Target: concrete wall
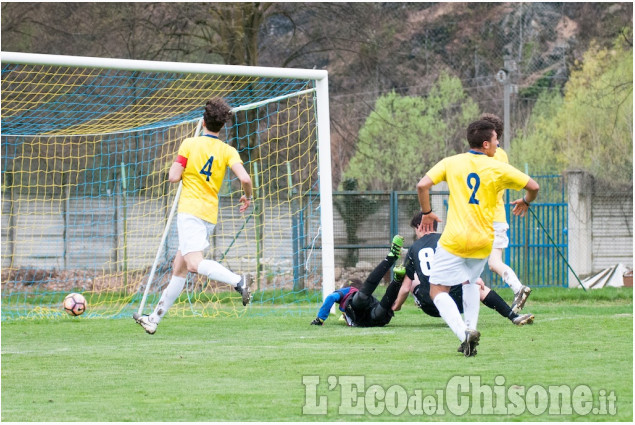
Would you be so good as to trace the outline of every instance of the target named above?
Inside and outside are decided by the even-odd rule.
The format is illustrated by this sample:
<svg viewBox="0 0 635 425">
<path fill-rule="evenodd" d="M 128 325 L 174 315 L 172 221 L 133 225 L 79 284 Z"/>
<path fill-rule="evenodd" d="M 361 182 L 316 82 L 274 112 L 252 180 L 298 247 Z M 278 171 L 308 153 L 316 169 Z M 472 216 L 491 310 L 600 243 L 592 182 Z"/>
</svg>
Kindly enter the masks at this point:
<svg viewBox="0 0 635 425">
<path fill-rule="evenodd" d="M 151 268 L 162 235 L 170 206 L 155 199 L 127 197 L 127 252 L 124 256 L 123 203 L 121 197 L 85 198 L 70 198 L 66 200 L 34 199 L 19 197 L 12 199 L 8 192 L 2 197 L 1 238 L 2 267 L 25 267 L 45 269 L 88 269 L 109 271 L 122 270 L 124 257 L 128 260 L 128 270 Z M 633 268 L 633 199 L 631 191 L 616 193 L 598 189 L 590 176 L 583 172 L 573 171 L 566 174 L 568 197 L 568 258 L 570 264 L 579 276 L 583 277 L 618 263 Z M 255 269 L 255 217 L 244 226 L 245 218 L 229 205 L 221 210 L 219 224 L 212 239 L 212 257 L 219 259 L 231 244 L 228 255 L 229 267 L 238 270 Z M 293 254 L 292 217 L 295 207 L 282 200 L 276 204 L 266 203 L 264 207 L 263 225 L 264 241 L 262 257 L 267 267 L 291 267 Z M 384 256 L 390 237 L 390 207 L 386 199 L 372 214 L 364 215 L 358 231 L 361 243 L 379 248 L 359 250 L 359 261 L 373 265 Z M 319 227 L 319 208 L 308 208 L 305 246 L 320 246 L 319 238 L 313 242 Z M 399 198 L 398 232 L 406 237 L 407 246 L 412 242 L 414 234 L 408 225 L 411 217 L 404 198 Z M 334 208 L 335 247 L 346 244 L 345 224 Z M 349 253 L 347 249 L 335 249 L 336 266 L 340 267 Z M 433 196 L 434 211 L 445 212 L 443 201 L 447 195 Z M 314 249 L 303 252 L 306 258 L 320 262 L 321 250 Z M 176 252 L 176 233 L 173 225 L 167 252 Z M 171 261 L 170 254 L 164 254 L 163 261 Z M 569 281 L 572 285 L 577 281 L 570 273 Z M 233 241 L 239 231 L 241 235 Z"/>
<path fill-rule="evenodd" d="M 568 196 L 568 255 L 569 263 L 579 277 L 583 278 L 620 263 L 629 268 L 633 268 L 633 194 L 631 190 L 608 189 L 598 185 L 588 173 L 576 170 L 567 172 L 565 176 Z M 577 280 L 569 271 L 569 283 L 570 287 L 578 286 Z"/>
</svg>

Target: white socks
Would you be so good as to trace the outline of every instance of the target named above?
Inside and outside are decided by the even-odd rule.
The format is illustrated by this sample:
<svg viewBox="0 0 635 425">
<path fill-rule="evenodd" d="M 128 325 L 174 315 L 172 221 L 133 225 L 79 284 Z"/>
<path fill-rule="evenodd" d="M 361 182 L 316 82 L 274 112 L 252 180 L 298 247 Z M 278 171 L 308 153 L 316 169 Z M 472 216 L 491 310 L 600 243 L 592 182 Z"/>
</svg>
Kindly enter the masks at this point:
<svg viewBox="0 0 635 425">
<path fill-rule="evenodd" d="M 235 288 L 241 279 L 241 276 L 232 272 L 217 262 L 212 260 L 202 260 L 199 264 L 197 272 L 202 275 L 207 276 L 209 279 L 225 283 L 230 285 Z"/>
<path fill-rule="evenodd" d="M 173 275 L 168 285 L 163 292 L 155 310 L 149 317 L 150 321 L 158 324 L 169 308 L 173 305 L 174 301 L 178 298 L 184 287 L 186 280 L 186 278 Z"/>
<path fill-rule="evenodd" d="M 465 326 L 469 329 L 477 330 L 477 327 L 480 304 L 480 289 L 478 284 L 463 284 L 462 289 L 463 306 Z"/>
<path fill-rule="evenodd" d="M 446 323 L 459 339 L 462 343 L 465 339 L 465 332 L 467 328 L 455 303 L 448 293 L 442 292 L 437 294 L 433 301 L 443 319 Z"/>
<path fill-rule="evenodd" d="M 149 317 L 150 321 L 158 324 L 168 310 L 179 296 L 185 286 L 186 278 L 172 275 L 169 283 L 163 292 L 159 301 L 154 311 Z M 235 288 L 240 281 L 241 276 L 232 272 L 217 262 L 212 260 L 203 260 L 199 263 L 198 272 L 200 274 L 206 276 L 210 279 L 225 283 Z"/>
<path fill-rule="evenodd" d="M 505 265 L 502 277 L 504 282 L 508 284 L 508 285 L 513 291 L 516 295 L 521 289 L 522 285 L 515 273 L 509 266 Z"/>
</svg>

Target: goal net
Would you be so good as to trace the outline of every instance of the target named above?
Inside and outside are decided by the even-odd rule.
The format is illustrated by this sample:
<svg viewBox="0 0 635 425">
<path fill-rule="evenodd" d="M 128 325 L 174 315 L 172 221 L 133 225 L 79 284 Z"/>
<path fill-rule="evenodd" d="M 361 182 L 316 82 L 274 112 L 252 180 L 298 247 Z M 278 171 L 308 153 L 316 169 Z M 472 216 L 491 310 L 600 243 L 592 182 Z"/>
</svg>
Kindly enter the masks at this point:
<svg viewBox="0 0 635 425">
<path fill-rule="evenodd" d="M 273 309 L 291 312 L 311 307 L 333 289 L 334 279 L 327 71 L 104 59 L 2 52 L 2 129 L 1 134 L 2 216 L 2 319 L 37 317 L 64 317 L 61 301 L 70 291 L 84 294 L 89 304 L 84 317 L 122 317 L 136 311 L 143 299 L 146 313 L 152 310 L 168 282 L 177 245 L 176 219 L 171 219 L 178 186 L 167 181 L 167 174 L 182 140 L 198 133 L 205 102 L 212 97 L 224 97 L 235 111 L 233 122 L 221 131 L 221 139 L 236 147 L 254 184 L 254 203 L 245 213 L 238 212 L 241 184 L 228 169 L 221 191 L 218 222 L 205 257 L 217 260 L 235 272 L 253 275 L 253 303 L 243 308 L 239 294 L 227 286 L 190 273 L 182 295 L 167 314 L 212 316 L 267 313 Z"/>
</svg>

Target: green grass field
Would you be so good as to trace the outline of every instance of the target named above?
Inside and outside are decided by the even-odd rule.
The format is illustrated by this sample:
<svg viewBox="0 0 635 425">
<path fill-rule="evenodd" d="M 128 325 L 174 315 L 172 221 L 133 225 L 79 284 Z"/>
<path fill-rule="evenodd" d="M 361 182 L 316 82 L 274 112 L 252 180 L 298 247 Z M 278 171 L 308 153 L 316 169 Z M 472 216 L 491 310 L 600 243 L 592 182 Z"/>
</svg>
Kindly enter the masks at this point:
<svg viewBox="0 0 635 425">
<path fill-rule="evenodd" d="M 536 314 L 536 324 L 518 328 L 482 305 L 479 325 L 482 335 L 476 358 L 465 358 L 455 350 L 460 343 L 440 319 L 426 317 L 409 302 L 386 328 L 348 328 L 333 315 L 323 327 L 309 326 L 318 307 L 296 311 L 253 306 L 243 318 L 165 318 L 155 335 L 148 335 L 131 319 L 75 319 L 6 321 L 2 323 L 2 421 L 362 421 L 633 421 L 633 305 L 631 288 L 608 289 L 589 292 L 561 289 L 536 289 L 525 310 Z M 549 401 L 551 386 L 572 393 L 572 403 Z M 466 377 L 471 377 L 473 387 L 457 387 Z M 499 292 L 509 301 L 512 292 L 505 289 Z M 463 404 L 454 403 L 457 388 Z M 525 394 L 521 404 L 512 394 Z M 495 412 L 488 412 L 487 406 L 495 406 Z M 478 378 L 482 387 L 474 391 Z"/>
</svg>

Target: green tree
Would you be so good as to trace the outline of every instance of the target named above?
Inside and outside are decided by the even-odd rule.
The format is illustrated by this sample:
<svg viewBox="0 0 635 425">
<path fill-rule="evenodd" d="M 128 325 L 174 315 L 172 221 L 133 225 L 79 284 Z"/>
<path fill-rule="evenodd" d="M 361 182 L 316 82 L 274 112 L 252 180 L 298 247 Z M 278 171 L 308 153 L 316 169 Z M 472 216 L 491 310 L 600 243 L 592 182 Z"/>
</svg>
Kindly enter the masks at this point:
<svg viewBox="0 0 635 425">
<path fill-rule="evenodd" d="M 541 95 L 533 111 L 527 131 L 512 142 L 511 162 L 517 164 L 528 163 L 531 174 L 559 172 L 574 168 L 586 170 L 600 180 L 620 184 L 632 184 L 633 166 L 633 55 L 630 31 L 617 38 L 612 48 L 600 48 L 594 42 L 585 54 L 581 63 L 576 63 L 569 80 L 565 86 L 565 96 L 545 93 Z"/>
<path fill-rule="evenodd" d="M 478 109 L 476 103 L 465 93 L 460 79 L 442 74 L 426 97 L 401 96 L 393 91 L 378 98 L 374 108 L 360 130 L 356 150 L 344 175 L 348 179 L 352 178 L 358 180 L 360 190 L 402 190 L 413 189 L 416 182 L 428 169 L 443 157 L 463 151 L 467 148 L 464 134 L 467 124 L 478 116 Z"/>
<path fill-rule="evenodd" d="M 524 171 L 526 165 L 531 175 L 560 174 L 561 170 L 558 161 L 554 140 L 554 134 L 556 133 L 558 124 L 553 118 L 558 112 L 562 106 L 563 98 L 558 91 L 549 91 L 545 90 L 540 93 L 524 130 L 519 131 L 517 137 L 513 139 L 509 155 L 510 163 Z"/>
</svg>

